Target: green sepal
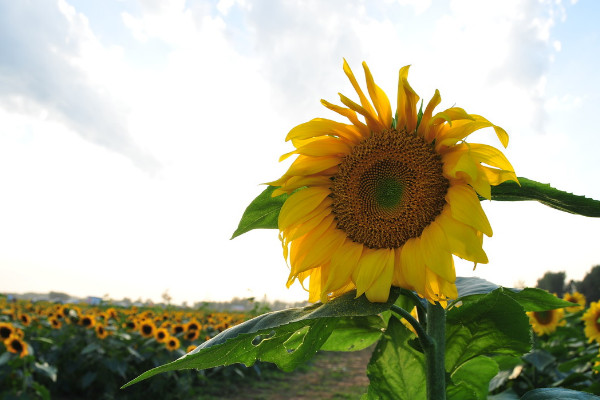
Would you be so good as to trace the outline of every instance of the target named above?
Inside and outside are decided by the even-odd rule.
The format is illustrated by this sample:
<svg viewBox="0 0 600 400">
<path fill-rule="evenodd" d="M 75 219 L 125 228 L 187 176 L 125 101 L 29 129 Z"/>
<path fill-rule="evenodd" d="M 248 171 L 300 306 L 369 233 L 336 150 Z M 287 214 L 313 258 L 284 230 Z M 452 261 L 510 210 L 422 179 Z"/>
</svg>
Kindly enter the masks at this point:
<svg viewBox="0 0 600 400">
<path fill-rule="evenodd" d="M 237 228 L 230 239 L 232 239 L 254 229 L 277 229 L 279 213 L 282 206 L 289 196 L 286 194 L 274 197 L 271 196 L 276 189 L 274 186 L 267 186 L 267 188 L 256 197 L 248 206 L 244 212 Z"/>
<path fill-rule="evenodd" d="M 367 373 L 370 383 L 365 399 L 407 399 L 426 400 L 425 369 L 424 355 L 410 345 L 410 341 L 416 337 L 393 315 L 389 321 L 388 327 L 382 338 L 377 345 L 367 368 Z"/>
<path fill-rule="evenodd" d="M 580 195 L 576 195 L 556 189 L 547 184 L 540 183 L 523 177 L 518 178 L 520 185 L 512 181 L 506 181 L 499 185 L 491 187 L 491 199 L 498 201 L 523 201 L 534 200 L 553 208 L 566 212 L 591 217 L 600 217 L 600 201 Z M 484 200 L 481 196 L 479 200 Z"/>
<path fill-rule="evenodd" d="M 338 322 L 346 318 L 376 315 L 388 310 L 398 297 L 401 289 L 393 288 L 386 303 L 372 303 L 363 295 L 355 299 L 356 291 L 349 292 L 326 303 L 319 303 L 303 308 L 293 308 L 264 314 L 222 332 L 213 338 L 201 344 L 194 350 L 179 359 L 146 372 L 126 384 L 124 388 L 163 372 L 186 369 L 203 369 L 238 363 L 250 366 L 259 360 L 275 363 L 281 370 L 290 371 L 311 358 L 327 341 L 338 323 L 347 326 L 348 322 Z M 372 332 L 368 331 L 363 337 L 367 340 L 372 340 Z M 343 341 L 339 336 L 334 346 L 343 346 Z M 356 338 L 351 339 L 356 343 Z"/>
</svg>

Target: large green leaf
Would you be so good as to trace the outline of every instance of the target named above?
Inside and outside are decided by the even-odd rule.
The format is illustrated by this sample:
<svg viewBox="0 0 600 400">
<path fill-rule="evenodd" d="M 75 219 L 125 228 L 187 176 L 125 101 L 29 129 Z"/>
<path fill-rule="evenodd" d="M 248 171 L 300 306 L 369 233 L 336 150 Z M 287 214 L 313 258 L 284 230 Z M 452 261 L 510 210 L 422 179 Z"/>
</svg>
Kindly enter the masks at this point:
<svg viewBox="0 0 600 400">
<path fill-rule="evenodd" d="M 397 319 L 393 316 L 389 322 L 388 328 L 374 351 L 370 362 L 367 368 L 367 372 L 370 382 L 366 399 L 379 399 L 422 400 L 426 399 L 426 395 L 424 355 L 409 345 L 409 340 L 415 336 Z"/>
<path fill-rule="evenodd" d="M 512 181 L 507 181 L 497 186 L 492 186 L 491 190 L 492 200 L 503 201 L 520 201 L 535 200 L 550 207 L 567 212 L 592 217 L 600 217 L 600 201 L 556 189 L 547 184 L 540 183 L 523 177 L 518 177 L 520 185 Z"/>
<path fill-rule="evenodd" d="M 498 366 L 496 362 L 488 357 L 482 355 L 469 360 L 464 363 L 455 370 L 450 376 L 452 384 L 447 386 L 447 400 L 487 400 L 489 382 L 498 372 Z"/>
<path fill-rule="evenodd" d="M 356 351 L 361 350 L 369 346 L 375 342 L 381 337 L 386 325 L 384 320 L 378 315 L 371 315 L 362 317 L 350 317 L 342 319 L 338 321 L 335 328 L 325 343 L 322 345 L 321 350 L 332 351 Z"/>
<path fill-rule="evenodd" d="M 147 371 L 125 385 L 126 387 L 166 371 L 186 369 L 203 369 L 239 363 L 249 366 L 260 360 L 274 363 L 284 371 L 291 371 L 297 366 L 307 361 L 327 340 L 338 323 L 343 327 L 349 325 L 343 318 L 362 317 L 379 314 L 389 309 L 400 293 L 400 289 L 393 288 L 386 303 L 370 303 L 364 295 L 356 298 L 356 291 L 349 292 L 325 304 L 319 303 L 303 308 L 295 308 L 264 314 L 222 332 L 210 340 L 203 343 L 190 353 L 172 362 Z M 368 340 L 372 340 L 372 332 L 367 332 L 364 337 Z"/>
<path fill-rule="evenodd" d="M 288 196 L 286 193 L 276 197 L 271 197 L 276 187 L 269 186 L 254 199 L 248 206 L 243 214 L 238 226 L 231 238 L 232 239 L 242 234 L 254 229 L 277 229 L 278 225 L 278 219 L 280 210 Z"/>
<path fill-rule="evenodd" d="M 520 400 L 554 400 L 558 399 L 563 400 L 596 400 L 600 399 L 600 397 L 593 395 L 589 393 L 581 392 L 567 389 L 557 388 L 545 388 L 541 389 L 537 389 L 527 392 Z"/>
<path fill-rule="evenodd" d="M 450 309 L 447 313 L 446 346 L 446 370 L 451 374 L 464 363 L 471 359 L 481 355 L 503 354 L 519 356 L 529 351 L 531 346 L 529 321 L 522 306 L 516 301 L 505 293 L 505 289 L 500 288 L 488 294 L 480 297 L 476 301 L 466 302 L 461 306 Z"/>
</svg>

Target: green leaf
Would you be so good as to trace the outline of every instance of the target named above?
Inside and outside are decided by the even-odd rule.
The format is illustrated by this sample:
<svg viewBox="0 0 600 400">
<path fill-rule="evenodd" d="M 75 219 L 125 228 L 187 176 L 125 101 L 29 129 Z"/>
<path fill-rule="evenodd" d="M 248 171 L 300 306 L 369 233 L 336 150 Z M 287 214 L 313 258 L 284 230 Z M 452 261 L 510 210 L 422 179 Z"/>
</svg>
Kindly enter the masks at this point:
<svg viewBox="0 0 600 400">
<path fill-rule="evenodd" d="M 498 372 L 498 366 L 495 361 L 488 357 L 484 356 L 478 356 L 464 363 L 455 370 L 451 375 L 451 380 L 453 384 L 447 387 L 447 400 L 487 400 L 488 386 L 490 381 Z"/>
<path fill-rule="evenodd" d="M 222 332 L 210 340 L 203 343 L 194 350 L 179 359 L 146 372 L 126 384 L 123 388 L 163 372 L 184 369 L 203 369 L 240 363 L 250 366 L 258 360 L 272 362 L 285 371 L 291 371 L 297 366 L 307 361 L 328 339 L 340 318 L 376 315 L 389 309 L 400 293 L 400 289 L 393 288 L 387 303 L 370 303 L 363 294 L 358 299 L 354 290 L 324 304 L 320 303 L 303 308 L 293 308 L 264 314 Z"/>
<path fill-rule="evenodd" d="M 600 399 L 600 397 L 587 393 L 567 389 L 557 388 L 545 388 L 541 389 L 537 389 L 527 392 L 520 400 L 554 400 L 558 399 L 565 400 L 595 400 Z"/>
<path fill-rule="evenodd" d="M 278 219 L 280 210 L 288 196 L 286 193 L 276 197 L 271 197 L 276 187 L 272 186 L 268 186 L 265 190 L 254 199 L 246 209 L 243 214 L 238 226 L 231 238 L 232 239 L 254 229 L 277 229 L 278 225 Z"/>
<path fill-rule="evenodd" d="M 397 318 L 391 317 L 389 323 L 388 328 L 379 342 L 373 353 L 371 360 L 367 368 L 367 372 L 370 382 L 366 399 L 401 399 L 422 400 L 426 399 L 425 370 L 424 355 L 410 346 L 409 342 L 414 336 Z"/>
<path fill-rule="evenodd" d="M 491 189 L 492 200 L 501 201 L 520 201 L 535 200 L 550 207 L 567 212 L 592 217 L 600 217 L 600 201 L 582 196 L 573 194 L 553 188 L 549 184 L 545 184 L 522 177 L 518 177 L 520 185 L 512 181 L 507 181 L 497 186 L 492 186 Z"/>
<path fill-rule="evenodd" d="M 495 290 L 499 288 L 499 286 L 493 283 L 481 278 L 475 277 L 457 277 L 455 283 L 457 288 L 458 294 L 459 299 L 463 297 L 478 294 L 486 294 Z"/>
<path fill-rule="evenodd" d="M 496 395 L 492 395 L 488 396 L 488 400 L 519 400 L 519 396 L 511 389 L 510 389 Z"/>
<path fill-rule="evenodd" d="M 533 351 L 523 356 L 522 359 L 530 364 L 534 366 L 537 371 L 542 372 L 549 366 L 556 361 L 556 358 L 549 353 L 545 351 L 541 350 L 533 350 Z"/>
<path fill-rule="evenodd" d="M 385 328 L 385 323 L 381 317 L 376 315 L 361 317 L 351 317 L 342 319 L 337 322 L 335 329 L 321 348 L 321 350 L 330 351 L 357 351 L 368 347 L 375 342 L 380 339 Z"/>
<path fill-rule="evenodd" d="M 488 294 L 481 296 L 474 301 L 464 302 L 462 306 L 450 309 L 447 313 L 446 346 L 446 370 L 452 374 L 462 363 L 481 355 L 503 354 L 519 356 L 529 351 L 531 345 L 529 320 L 522 306 L 512 298 L 506 294 L 507 290 L 502 287 Z"/>
</svg>

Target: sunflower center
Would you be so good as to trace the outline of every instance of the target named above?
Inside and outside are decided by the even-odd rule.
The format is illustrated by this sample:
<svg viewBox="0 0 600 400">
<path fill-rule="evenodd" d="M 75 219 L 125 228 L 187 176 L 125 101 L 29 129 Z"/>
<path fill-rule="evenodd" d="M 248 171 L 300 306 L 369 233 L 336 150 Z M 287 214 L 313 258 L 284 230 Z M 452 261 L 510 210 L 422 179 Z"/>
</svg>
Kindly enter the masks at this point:
<svg viewBox="0 0 600 400">
<path fill-rule="evenodd" d="M 420 236 L 422 232 L 441 212 L 446 203 L 445 198 L 449 185 L 448 180 L 443 176 L 441 158 L 432 145 L 415 133 L 393 130 L 374 133 L 354 147 L 351 153 L 344 158 L 334 179 L 331 187 L 332 209 L 338 229 L 344 230 L 349 238 L 370 248 L 398 248 L 411 238 Z"/>
<path fill-rule="evenodd" d="M 550 311 L 539 311 L 534 313 L 537 321 L 542 325 L 546 325 L 549 324 L 552 320 L 552 312 Z"/>
</svg>

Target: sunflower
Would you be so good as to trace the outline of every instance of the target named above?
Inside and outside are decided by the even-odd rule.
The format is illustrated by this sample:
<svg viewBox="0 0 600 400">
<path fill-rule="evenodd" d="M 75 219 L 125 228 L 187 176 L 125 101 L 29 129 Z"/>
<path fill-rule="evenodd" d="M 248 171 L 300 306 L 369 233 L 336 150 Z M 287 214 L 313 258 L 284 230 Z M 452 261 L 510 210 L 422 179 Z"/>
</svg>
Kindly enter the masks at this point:
<svg viewBox="0 0 600 400">
<path fill-rule="evenodd" d="M 14 333 L 15 329 L 15 328 L 12 324 L 3 322 L 0 322 L 0 341 L 3 341 L 7 339 Z"/>
<path fill-rule="evenodd" d="M 193 319 L 189 321 L 185 326 L 186 331 L 199 330 L 200 330 L 202 326 L 199 321 L 195 320 L 197 319 Z"/>
<path fill-rule="evenodd" d="M 80 325 L 81 325 L 87 328 L 93 328 L 95 325 L 95 316 L 93 315 L 88 315 L 90 314 L 86 315 L 82 315 L 79 321 Z"/>
<path fill-rule="evenodd" d="M 156 329 L 156 328 L 152 320 L 145 320 L 140 323 L 139 330 L 141 335 L 146 338 L 149 338 L 154 336 Z"/>
<path fill-rule="evenodd" d="M 186 353 L 188 353 L 194 350 L 195 348 L 196 350 L 197 345 L 191 344 L 186 348 Z"/>
<path fill-rule="evenodd" d="M 122 327 L 133 331 L 138 329 L 138 321 L 134 319 L 130 319 L 128 320 L 122 324 Z"/>
<path fill-rule="evenodd" d="M 585 323 L 584 331 L 590 342 L 595 340 L 600 344 L 600 302 L 592 302 L 589 308 L 582 317 L 582 319 Z"/>
<path fill-rule="evenodd" d="M 53 329 L 59 329 L 62 327 L 62 323 L 60 319 L 57 317 L 52 317 L 48 319 L 48 321 Z"/>
<path fill-rule="evenodd" d="M 95 330 L 96 336 L 100 339 L 104 339 L 110 334 L 102 324 L 99 324 L 95 326 Z"/>
<path fill-rule="evenodd" d="M 567 293 L 565 294 L 563 299 L 572 303 L 577 304 L 576 306 L 566 308 L 566 311 L 571 312 L 576 312 L 581 310 L 585 307 L 586 303 L 586 299 L 584 295 L 576 291 L 572 293 Z"/>
<path fill-rule="evenodd" d="M 526 312 L 529 317 L 530 323 L 535 333 L 540 336 L 554 332 L 558 326 L 564 326 L 567 322 L 563 319 L 564 313 L 564 308 L 557 309 L 544 311 Z"/>
<path fill-rule="evenodd" d="M 19 354 L 21 358 L 29 354 L 28 347 L 27 343 L 19 336 L 13 334 L 8 339 L 4 340 L 4 344 L 7 350 L 12 353 Z"/>
<path fill-rule="evenodd" d="M 350 124 L 318 118 L 297 126 L 288 133 L 286 140 L 291 140 L 295 150 L 282 156 L 280 161 L 294 154 L 299 155 L 281 178 L 268 184 L 278 187 L 272 195 L 289 194 L 280 211 L 278 223 L 284 256 L 291 268 L 287 287 L 297 279 L 302 283 L 309 277 L 309 301 L 324 301 L 356 288 L 358 297 L 363 294 L 372 302 L 386 302 L 392 285 L 412 290 L 433 302 L 457 297 L 453 254 L 475 263 L 487 263 L 488 259 L 482 248 L 483 235 L 492 236 L 492 229 L 477 197 L 491 198 L 491 185 L 517 179 L 512 166 L 502 153 L 492 146 L 466 143 L 464 139 L 479 128 L 492 127 L 503 145 L 508 146 L 507 132 L 482 117 L 455 107 L 433 114 L 434 109 L 442 100 L 437 90 L 423 112 L 417 113 L 418 96 L 407 82 L 409 66 L 400 69 L 396 112 L 394 116 L 387 96 L 374 82 L 367 65 L 363 64 L 370 101 L 363 92 L 345 60 L 343 68 L 360 100 L 359 104 L 340 94 L 344 107 L 321 100 L 324 106 L 348 119 Z"/>
<path fill-rule="evenodd" d="M 200 332 L 197 330 L 189 330 L 184 333 L 184 337 L 187 341 L 191 341 L 190 342 L 195 340 L 198 339 Z"/>
<path fill-rule="evenodd" d="M 175 324 L 171 326 L 171 330 L 174 335 L 180 334 L 181 333 L 185 331 L 185 326 L 182 324 Z"/>
<path fill-rule="evenodd" d="M 155 334 L 154 336 L 156 341 L 162 343 L 166 341 L 170 336 L 168 330 L 165 328 L 161 328 L 157 329 Z"/>
<path fill-rule="evenodd" d="M 31 324 L 32 320 L 31 316 L 25 313 L 21 314 L 20 313 L 19 320 L 23 326 L 27 327 L 28 326 Z"/>
<path fill-rule="evenodd" d="M 178 338 L 172 336 L 168 338 L 168 339 L 165 343 L 166 348 L 170 351 L 173 351 L 179 348 L 180 346 L 180 342 Z"/>
</svg>

